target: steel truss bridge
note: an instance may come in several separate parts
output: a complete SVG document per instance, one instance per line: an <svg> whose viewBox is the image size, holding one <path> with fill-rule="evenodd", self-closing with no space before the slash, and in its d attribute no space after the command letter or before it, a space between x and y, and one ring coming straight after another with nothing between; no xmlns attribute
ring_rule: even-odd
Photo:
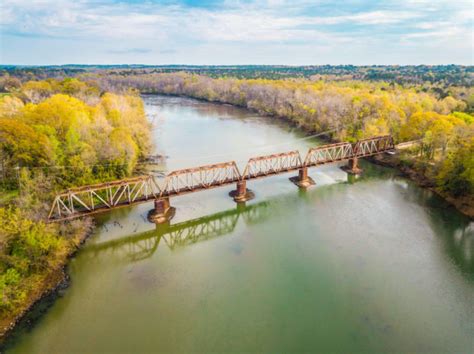
<svg viewBox="0 0 474 354"><path fill-rule="evenodd" d="M66 220L101 212L116 208L155 200L155 211L164 215L169 208L169 198L181 195L224 186L236 183L237 187L233 199L239 202L247 200L251 198L246 187L246 181L299 170L299 175L290 179L302 188L315 183L307 175L307 168L348 160L348 172L356 173L360 171L357 166L358 159L390 151L395 148L392 136L380 136L351 143L347 142L319 146L309 149L304 159L298 151L293 151L250 158L242 174L239 170L235 161L226 162L173 171L167 174L164 178L148 175L70 189L56 196L52 204L48 217L50 221ZM163 201L162 205L156 201Z"/></svg>

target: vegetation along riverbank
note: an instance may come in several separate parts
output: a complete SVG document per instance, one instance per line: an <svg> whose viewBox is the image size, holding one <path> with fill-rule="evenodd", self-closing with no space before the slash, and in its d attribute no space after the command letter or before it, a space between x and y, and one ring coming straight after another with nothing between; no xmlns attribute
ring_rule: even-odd
<svg viewBox="0 0 474 354"><path fill-rule="evenodd" d="M0 244L0 338L4 337L33 304L55 288L64 280L64 268L68 259L85 239L92 229L92 222L88 219L74 221L63 224L45 224L49 201L54 193L72 186L120 178L132 175L139 165L139 161L150 152L150 127L145 115L142 99L135 93L129 92L118 95L102 91L97 86L74 79L59 80L31 81L12 88L0 98L0 167L1 171Z"/></svg>

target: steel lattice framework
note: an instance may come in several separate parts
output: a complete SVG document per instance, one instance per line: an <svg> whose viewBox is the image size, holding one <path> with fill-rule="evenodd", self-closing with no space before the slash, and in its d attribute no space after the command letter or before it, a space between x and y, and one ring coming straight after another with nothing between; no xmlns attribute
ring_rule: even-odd
<svg viewBox="0 0 474 354"><path fill-rule="evenodd" d="M152 199L165 198L227 185L239 182L293 171L325 164L371 156L394 149L394 144L391 136L383 136L361 140L353 144L348 142L332 144L311 148L303 161L298 151L294 151L250 158L242 175L234 161L172 171L162 181L154 176L143 176L71 189L56 196L49 213L49 220L66 220L115 208L148 201Z"/></svg>
<svg viewBox="0 0 474 354"><path fill-rule="evenodd" d="M309 167L356 158L367 157L394 149L394 144L391 136L382 136L379 137L361 140L353 144L346 142L332 144L311 148L308 152L304 161L305 167Z"/></svg>
<svg viewBox="0 0 474 354"><path fill-rule="evenodd" d="M312 148L309 150L304 161L305 167L311 167L328 163L331 163L348 159L353 158L353 145L350 143L338 143Z"/></svg>
<svg viewBox="0 0 474 354"><path fill-rule="evenodd" d="M283 173L299 169L302 167L302 161L298 151L292 151L288 152L250 158L245 168L242 178L246 180L256 178L265 177L271 175Z"/></svg>
<svg viewBox="0 0 474 354"><path fill-rule="evenodd" d="M366 157L374 155L383 152L394 149L394 145L393 138L389 135L379 137L360 140L353 145L353 157Z"/></svg>
<svg viewBox="0 0 474 354"><path fill-rule="evenodd" d="M94 213L113 208L147 201L158 197L160 190L153 177L148 175L123 180L86 186L69 190L56 196L49 214L49 218L67 219L81 214Z"/></svg>
<svg viewBox="0 0 474 354"><path fill-rule="evenodd" d="M165 197L182 194L224 185L234 183L240 179L240 173L235 161L202 166L188 169L184 169L171 172L166 176L164 185L160 192L160 197Z"/></svg>

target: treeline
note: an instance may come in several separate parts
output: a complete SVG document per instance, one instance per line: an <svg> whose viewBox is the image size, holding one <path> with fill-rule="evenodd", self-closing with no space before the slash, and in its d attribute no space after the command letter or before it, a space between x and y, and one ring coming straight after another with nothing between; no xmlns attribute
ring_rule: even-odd
<svg viewBox="0 0 474 354"><path fill-rule="evenodd" d="M332 82L301 80L282 80L213 78L185 73L174 74L120 75L93 76L95 80L105 89L122 91L133 87L144 93L159 93L188 96L211 101L233 104L255 110L262 114L284 117L308 131L315 132L329 131L331 138L338 141L352 141L371 136L390 134L399 142L415 140L419 141L414 152L426 173L437 180L439 187L456 195L474 192L474 171L473 160L474 136L473 116L465 112L468 106L466 102L450 96L440 99L431 94L393 84L355 81Z"/></svg>
<svg viewBox="0 0 474 354"><path fill-rule="evenodd" d="M342 65L296 66L272 65L212 66L188 65L65 65L61 66L27 67L17 66L0 66L0 91L10 91L10 87L20 87L24 82L52 78L59 80L69 77L83 78L92 75L142 76L166 73L177 73L182 72L214 78L259 79L279 80L284 79L303 79L313 81L337 82L342 81L357 81L386 83L394 85L401 85L405 88L410 88L417 92L423 92L431 94L441 99L451 97L462 100L467 104L467 111L474 113L474 66L440 65L431 66L427 65L403 66L394 65L382 66L377 65L367 66Z"/></svg>
<svg viewBox="0 0 474 354"><path fill-rule="evenodd" d="M474 82L474 70L473 66L449 65L409 65L405 66L393 65L371 65L365 66L343 65L315 65L301 66L267 65L206 66L192 65L65 65L61 66L27 67L17 66L6 66L0 67L0 74L9 74L22 80L43 79L50 77L73 76L88 72L100 72L119 73L123 75L162 73L185 72L209 76L214 78L223 77L229 77L249 79L261 78L270 79L321 77L332 80L348 80L383 81L401 84L413 84L422 85L426 83L447 86L460 86L471 87Z"/></svg>
<svg viewBox="0 0 474 354"><path fill-rule="evenodd" d="M132 91L116 94L102 91L98 85L73 79L57 80L49 79L45 81L29 81L9 88L11 92L0 97L0 323L0 338L5 326L47 288L53 286L58 280L67 257L79 244L91 227L89 220L80 220L63 224L48 224L44 223L54 191L68 187L120 178L131 175L139 159L145 156L150 150L150 127L145 115L143 103L139 95Z"/></svg>

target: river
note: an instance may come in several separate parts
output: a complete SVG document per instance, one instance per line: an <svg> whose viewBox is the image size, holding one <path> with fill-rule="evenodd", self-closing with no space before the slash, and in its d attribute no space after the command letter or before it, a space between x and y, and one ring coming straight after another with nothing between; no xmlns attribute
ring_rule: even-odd
<svg viewBox="0 0 474 354"><path fill-rule="evenodd" d="M290 174L249 182L247 186L255 192L256 198L239 208L227 194L234 187L226 187L170 199L177 211L170 227L156 227L144 219L152 204L147 203L97 216L97 229L70 264L71 286L31 325L20 328L10 342L8 353L63 353L282 352L471 352L474 346L474 223L429 191L420 188L394 171L362 161L363 176L350 179L336 164L313 169L309 173L317 185L303 192L288 180ZM168 156L160 171L235 159L240 168L252 156L297 149L303 154L319 141L305 138L302 132L278 120L260 116L243 109L182 98L144 95L148 117L154 123L153 134L157 152Z"/></svg>

